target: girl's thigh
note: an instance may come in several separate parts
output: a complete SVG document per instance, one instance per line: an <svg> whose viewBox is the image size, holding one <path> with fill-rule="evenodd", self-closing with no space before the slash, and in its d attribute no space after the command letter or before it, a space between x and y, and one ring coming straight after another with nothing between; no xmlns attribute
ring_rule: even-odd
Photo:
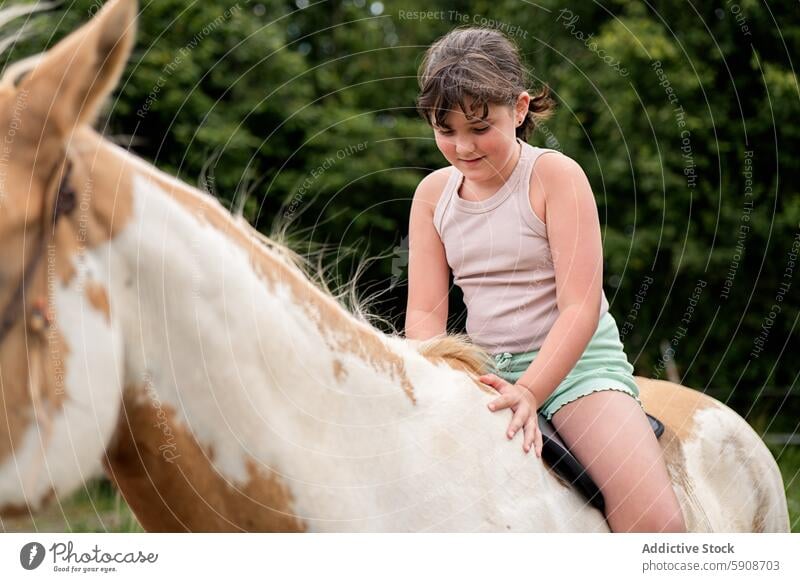
<svg viewBox="0 0 800 582"><path fill-rule="evenodd" d="M628 394L613 390L605 390L591 393L561 407L552 417L553 425L570 450L584 466L603 494L609 524L614 531L643 530L680 528L682 520L679 505L663 460L660 446L640 405Z"/></svg>

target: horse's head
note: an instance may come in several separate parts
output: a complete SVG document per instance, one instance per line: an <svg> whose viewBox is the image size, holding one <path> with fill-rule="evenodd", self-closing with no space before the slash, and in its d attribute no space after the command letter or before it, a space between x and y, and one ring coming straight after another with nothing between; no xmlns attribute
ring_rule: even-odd
<svg viewBox="0 0 800 582"><path fill-rule="evenodd" d="M103 245L121 229L130 211L130 194L124 171L100 158L81 140L120 77L133 43L136 0L112 0L87 23L45 53L7 67L0 85L0 283L0 514L32 510L50 497L66 494L101 467L103 450L117 422L123 370L121 336L111 320L106 273L111 267L102 260Z"/></svg>

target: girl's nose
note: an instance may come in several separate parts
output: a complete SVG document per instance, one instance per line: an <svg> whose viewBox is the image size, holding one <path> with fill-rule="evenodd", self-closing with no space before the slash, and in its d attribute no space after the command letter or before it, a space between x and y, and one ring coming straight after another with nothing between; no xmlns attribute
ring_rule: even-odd
<svg viewBox="0 0 800 582"><path fill-rule="evenodd" d="M470 139L459 139L456 143L456 152L459 157L469 157L475 150L473 141Z"/></svg>

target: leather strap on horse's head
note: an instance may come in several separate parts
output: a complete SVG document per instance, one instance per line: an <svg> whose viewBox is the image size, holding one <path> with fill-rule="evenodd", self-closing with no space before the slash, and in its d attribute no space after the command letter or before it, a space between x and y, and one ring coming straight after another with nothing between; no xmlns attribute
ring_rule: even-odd
<svg viewBox="0 0 800 582"><path fill-rule="evenodd" d="M25 266L17 286L5 307L0 314L0 345L22 314L24 309L25 293L44 252L46 238L54 236L56 225L61 216L70 214L74 210L76 203L76 197L74 189L68 184L72 166L70 159L66 157L63 173L56 194L51 213L46 212L48 196L46 191L43 196L40 215L41 229L33 254ZM46 298L40 297L33 301L32 311L29 321L29 325L32 331L40 332L50 325L51 317L47 309ZM62 164L55 170L58 172Z"/></svg>

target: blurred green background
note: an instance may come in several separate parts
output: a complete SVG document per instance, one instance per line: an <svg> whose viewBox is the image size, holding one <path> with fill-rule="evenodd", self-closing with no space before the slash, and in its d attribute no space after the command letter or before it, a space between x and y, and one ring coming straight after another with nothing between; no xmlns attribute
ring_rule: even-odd
<svg viewBox="0 0 800 582"><path fill-rule="evenodd" d="M447 163L435 147L431 130L415 113L416 71L426 46L458 25L487 25L504 31L520 47L536 88L548 83L558 104L557 113L528 140L534 145L562 150L583 165L595 192L603 231L605 289L637 375L671 379L713 395L739 412L766 439L780 463L790 495L794 528L800 528L798 364L791 359L798 353L800 209L800 89L791 58L800 55L800 17L796 2L721 1L704 3L615 1L584 3L508 0L438 1L219 1L143 0L135 51L101 126L107 135L161 168L211 192L265 233L283 224L295 249L306 253L326 245L334 279L348 282L365 256L372 258L358 279L361 295L380 294L371 310L401 331L406 287L407 223L411 197L421 177ZM51 45L96 12L99 2L79 0L39 18L30 37L5 51L6 64ZM91 485L75 503L115 503L103 483ZM450 329L462 330L464 310L456 287L452 291ZM117 524L131 524L117 505Z"/></svg>

